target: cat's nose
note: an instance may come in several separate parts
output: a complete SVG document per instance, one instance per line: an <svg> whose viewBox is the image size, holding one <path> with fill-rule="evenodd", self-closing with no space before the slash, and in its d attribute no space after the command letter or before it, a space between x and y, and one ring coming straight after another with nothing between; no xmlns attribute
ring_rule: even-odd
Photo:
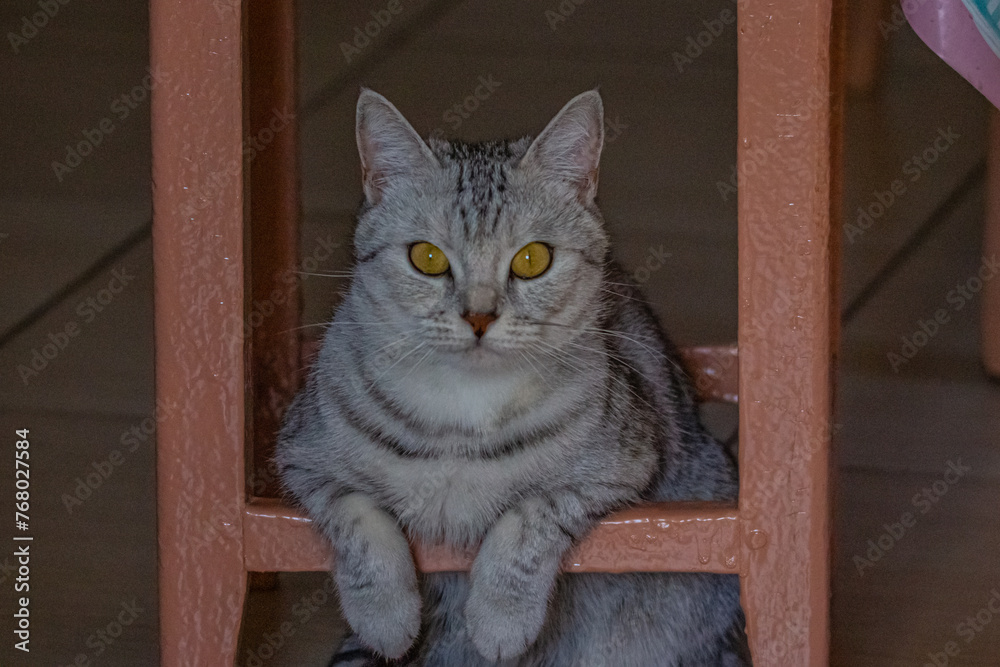
<svg viewBox="0 0 1000 667"><path fill-rule="evenodd" d="M465 294L464 308L467 313L495 313L498 309L499 295L495 287L487 282L474 281L468 288Z"/></svg>
<svg viewBox="0 0 1000 667"><path fill-rule="evenodd" d="M479 313L467 312L461 316L472 326L473 331L478 338L482 338L490 324L494 322L497 318L496 313Z"/></svg>

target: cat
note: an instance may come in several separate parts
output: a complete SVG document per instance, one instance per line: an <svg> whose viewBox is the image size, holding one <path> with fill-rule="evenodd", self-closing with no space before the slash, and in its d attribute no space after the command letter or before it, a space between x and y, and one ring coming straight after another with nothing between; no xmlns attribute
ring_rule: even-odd
<svg viewBox="0 0 1000 667"><path fill-rule="evenodd" d="M355 232L353 276L303 388L287 411L275 456L284 485L334 547L335 573L343 613L354 632L332 664L456 666L650 666L749 665L737 576L691 573L559 574L560 558L609 512L642 501L735 500L738 486L735 465L701 424L687 378L638 289L610 258L609 241L595 198L604 124L603 103L597 91L586 92L569 101L537 138L472 144L421 137L387 99L365 88L357 101L356 128L364 194ZM480 545L470 572L417 575L407 537L464 548Z"/></svg>

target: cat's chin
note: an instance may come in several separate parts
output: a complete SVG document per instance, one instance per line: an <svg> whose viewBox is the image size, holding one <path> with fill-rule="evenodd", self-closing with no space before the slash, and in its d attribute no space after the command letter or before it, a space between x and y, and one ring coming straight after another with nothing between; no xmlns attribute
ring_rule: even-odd
<svg viewBox="0 0 1000 667"><path fill-rule="evenodd" d="M478 342L461 349L452 351L448 355L455 366L479 373L486 372L502 372L512 370L519 366L517 353L483 342Z"/></svg>

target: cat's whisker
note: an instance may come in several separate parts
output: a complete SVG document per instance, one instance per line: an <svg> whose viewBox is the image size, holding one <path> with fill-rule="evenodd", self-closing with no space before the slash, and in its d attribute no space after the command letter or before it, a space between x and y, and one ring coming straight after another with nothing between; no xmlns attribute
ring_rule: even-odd
<svg viewBox="0 0 1000 667"><path fill-rule="evenodd" d="M295 273L301 275L321 277L342 278L352 278L355 274L352 272L342 272L324 273L316 272L296 271Z"/></svg>
<svg viewBox="0 0 1000 667"><path fill-rule="evenodd" d="M284 330L277 333L283 334L302 330L317 327L327 327L332 323L328 322L321 322L319 323L315 323L303 325Z"/></svg>
<svg viewBox="0 0 1000 667"><path fill-rule="evenodd" d="M594 360L586 359L581 356L570 351L561 349L544 341L537 341L548 348L539 350L545 352L559 363L580 374L585 374L597 372L604 368L600 363Z"/></svg>
<svg viewBox="0 0 1000 667"><path fill-rule="evenodd" d="M581 376L585 376L600 370L600 366L596 364L591 364L573 354L558 350L554 348L550 350L542 348L534 348L539 352L551 359L557 364L567 368Z"/></svg>
<svg viewBox="0 0 1000 667"><path fill-rule="evenodd" d="M400 380L404 379L414 372L418 368L429 358L434 351L434 349L430 347L410 369L407 373L404 374Z"/></svg>
<svg viewBox="0 0 1000 667"><path fill-rule="evenodd" d="M635 338L621 332L613 330L589 327L582 328L582 330L588 332L617 337L628 341L643 348L648 352L662 359L668 358L667 355L646 345ZM651 337L647 337L648 340L656 340Z"/></svg>
<svg viewBox="0 0 1000 667"><path fill-rule="evenodd" d="M592 350L592 349L577 343L571 342L570 344L583 349L590 349L593 351L603 352L606 356L621 364L647 381L652 381L649 377L627 361L616 355L606 350ZM611 372L610 374L612 378L624 387L634 396L639 400L652 407L650 403L630 386L618 377L617 373Z"/></svg>
<svg viewBox="0 0 1000 667"><path fill-rule="evenodd" d="M535 320L531 323L544 326L553 326L571 329L601 335L617 337L627 340L638 346L642 347L648 352L662 359L669 359L669 356L644 344L638 340L619 331L594 327L575 327L571 325L553 322L549 322L540 320ZM656 343L657 339L651 336L641 336Z"/></svg>
<svg viewBox="0 0 1000 667"><path fill-rule="evenodd" d="M634 297L627 296L613 290L608 289L601 287L600 289L605 292L614 296L628 300L635 301L641 303L647 304L649 303L646 299L642 299Z"/></svg>
<svg viewBox="0 0 1000 667"><path fill-rule="evenodd" d="M329 323L332 326L387 326L391 323L382 321L370 322L362 322L347 320L334 320Z"/></svg>
<svg viewBox="0 0 1000 667"><path fill-rule="evenodd" d="M669 355L654 349L627 335L620 332L600 329L586 329L586 330L603 335L608 335L623 339L641 347L646 351L664 361L668 362L673 368L684 376L688 375L686 369L680 365L678 361ZM649 340L656 340L651 337L645 337Z"/></svg>
<svg viewBox="0 0 1000 667"><path fill-rule="evenodd" d="M602 354L614 360L642 377L646 378L647 376L621 357L610 352L605 349L594 348L574 341L569 341L565 343L574 347Z"/></svg>
<svg viewBox="0 0 1000 667"><path fill-rule="evenodd" d="M612 381L616 383L635 398L651 408L653 407L648 401L614 373L609 371L606 376ZM584 372L587 370L600 370L600 365L595 362L585 360L566 351L560 349L544 341L538 341L546 345L556 352L572 356L576 360L585 364L585 369L578 372ZM577 347L600 354L615 358L624 365L630 368L641 376L644 376L631 366L622 360L603 350L577 345Z"/></svg>
<svg viewBox="0 0 1000 667"><path fill-rule="evenodd" d="M390 348L408 341L412 337L410 333L406 333L401 336L389 342L384 344L369 354L373 358L385 352Z"/></svg>
<svg viewBox="0 0 1000 667"><path fill-rule="evenodd" d="M541 340L535 340L532 345L543 345L546 347L532 347L536 350L545 354L554 360L555 362L568 367L572 370L582 374L593 368L590 366L581 366L574 362L584 363L586 361Z"/></svg>
<svg viewBox="0 0 1000 667"><path fill-rule="evenodd" d="M519 354L538 375L545 385L551 390L552 386L546 375L539 370L532 361L528 352L520 349Z"/></svg>
<svg viewBox="0 0 1000 667"><path fill-rule="evenodd" d="M405 359L428 344L425 340L401 356L374 379L369 387L369 391L375 387L379 380L389 372L393 368Z"/></svg>

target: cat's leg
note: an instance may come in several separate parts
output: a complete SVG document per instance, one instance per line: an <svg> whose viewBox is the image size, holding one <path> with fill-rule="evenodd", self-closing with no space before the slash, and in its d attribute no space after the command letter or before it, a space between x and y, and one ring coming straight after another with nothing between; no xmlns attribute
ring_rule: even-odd
<svg viewBox="0 0 1000 667"><path fill-rule="evenodd" d="M332 542L335 554L334 576L338 587L342 609L348 623L361 640L380 654L390 658L401 657L412 644L419 630L421 601L417 586L416 572L407 541L393 518L364 494L352 493L335 500L317 521L318 527Z"/></svg>
<svg viewBox="0 0 1000 667"><path fill-rule="evenodd" d="M493 662L521 655L536 638L545 620L548 602L554 586L562 557L573 542L592 523L578 498L568 495L549 499L539 498L526 499L503 514L487 533L470 573L471 590L464 610L470 638L480 654Z"/></svg>

